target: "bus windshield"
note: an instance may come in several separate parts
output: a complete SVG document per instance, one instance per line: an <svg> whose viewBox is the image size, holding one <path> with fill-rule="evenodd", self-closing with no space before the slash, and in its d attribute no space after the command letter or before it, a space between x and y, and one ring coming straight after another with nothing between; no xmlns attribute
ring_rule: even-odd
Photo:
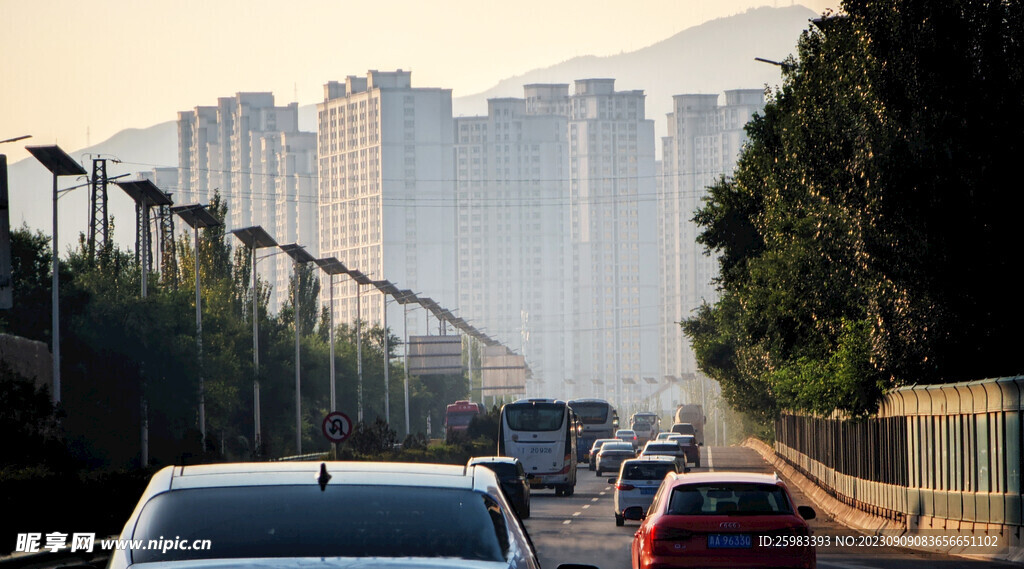
<svg viewBox="0 0 1024 569"><path fill-rule="evenodd" d="M565 405L549 403L531 403L520 405L508 405L504 410L508 428L514 431L556 431L562 428L565 415Z"/></svg>
<svg viewBox="0 0 1024 569"><path fill-rule="evenodd" d="M608 419L608 415L610 408L609 403L599 402L573 402L571 406L573 411L581 420L585 424L598 424L605 423Z"/></svg>

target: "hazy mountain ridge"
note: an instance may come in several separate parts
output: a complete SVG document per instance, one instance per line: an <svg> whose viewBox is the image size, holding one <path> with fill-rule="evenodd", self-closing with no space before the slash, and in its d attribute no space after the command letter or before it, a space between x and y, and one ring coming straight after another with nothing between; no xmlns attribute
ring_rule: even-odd
<svg viewBox="0 0 1024 569"><path fill-rule="evenodd" d="M606 56L581 56L505 79L484 92L454 98L452 107L456 116L486 114L486 99L497 97L522 97L524 83L571 83L577 79L599 77L615 78L617 90L645 90L647 118L654 120L659 143L666 130L665 114L671 111L672 95L688 93L721 93L727 89L759 88L781 82L778 67L753 61L754 56L780 60L794 52L800 34L818 14L802 5L783 8L757 8L738 15L714 20L684 30L671 37L635 51ZM84 154L113 155L125 163L108 165L108 175L151 170L155 167L174 167L178 165L176 119L145 128L126 129L100 143L67 153L85 163ZM11 227L18 227L24 222L49 234L51 225L50 175L33 157L9 165ZM79 233L86 230L88 211L87 189L83 188L62 196L60 203L60 238L62 250L77 240ZM118 219L117 240L123 244L133 243L134 207L126 195L115 186L110 189L110 213ZM299 127L308 130L316 129L316 103L299 107ZM71 179L61 179L61 188L76 185Z"/></svg>
<svg viewBox="0 0 1024 569"><path fill-rule="evenodd" d="M793 53L801 32L809 27L809 20L819 15L802 5L784 8L756 8L739 15L714 20L682 31L671 37L635 51L606 56L582 56L506 79L484 92L455 98L452 104L456 115L468 116L486 113L486 99L498 97L523 97L523 84L538 83L570 83L577 79L596 77L615 78L617 90L643 89L647 96L647 117L655 120L661 132L665 114L671 111L672 95L691 93L720 93L728 89L757 88L780 83L780 73L778 67L754 61L754 57L780 60ZM666 71L673 68L680 72Z"/></svg>

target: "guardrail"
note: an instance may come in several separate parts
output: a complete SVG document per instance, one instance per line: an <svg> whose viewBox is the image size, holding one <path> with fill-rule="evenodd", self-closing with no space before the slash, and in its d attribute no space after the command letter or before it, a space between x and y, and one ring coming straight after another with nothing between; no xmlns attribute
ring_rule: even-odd
<svg viewBox="0 0 1024 569"><path fill-rule="evenodd" d="M1021 416L1024 376L952 384L903 387L886 396L877 414L864 420L785 414L776 422L776 453L841 501L865 511L903 522L910 532L922 528L961 529L1008 532L1019 537L1024 513L1021 490L1022 446L1023 437Z"/></svg>

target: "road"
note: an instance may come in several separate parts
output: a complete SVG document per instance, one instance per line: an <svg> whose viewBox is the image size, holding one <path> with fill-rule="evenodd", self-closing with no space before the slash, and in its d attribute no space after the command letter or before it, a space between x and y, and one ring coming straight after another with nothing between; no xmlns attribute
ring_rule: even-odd
<svg viewBox="0 0 1024 569"><path fill-rule="evenodd" d="M545 568L552 569L563 563L580 563L594 565L602 569L629 569L630 543L639 523L627 521L624 527L615 527L613 512L613 489L606 476L598 477L583 464L578 471L578 484L572 497L555 497L553 489L533 492L531 499L531 517L525 524L538 551L541 563ZM889 547L832 547L818 549L818 567L824 569L918 569L1020 567L1013 564L983 560L977 560ZM753 450L742 447L702 447L702 468L693 471L721 471L773 472L771 467ZM819 513L819 517L808 523L816 535L849 536L860 535ZM790 489L798 505L814 505L791 484Z"/></svg>

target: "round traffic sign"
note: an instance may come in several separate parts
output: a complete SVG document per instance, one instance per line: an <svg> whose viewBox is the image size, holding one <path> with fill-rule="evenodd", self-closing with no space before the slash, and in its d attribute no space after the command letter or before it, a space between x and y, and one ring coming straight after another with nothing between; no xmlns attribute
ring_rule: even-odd
<svg viewBox="0 0 1024 569"><path fill-rule="evenodd" d="M326 415L322 425L322 430L325 437L330 441L334 443L338 443L344 441L351 435L352 429L352 423L349 417L343 413L339 412L333 412Z"/></svg>

